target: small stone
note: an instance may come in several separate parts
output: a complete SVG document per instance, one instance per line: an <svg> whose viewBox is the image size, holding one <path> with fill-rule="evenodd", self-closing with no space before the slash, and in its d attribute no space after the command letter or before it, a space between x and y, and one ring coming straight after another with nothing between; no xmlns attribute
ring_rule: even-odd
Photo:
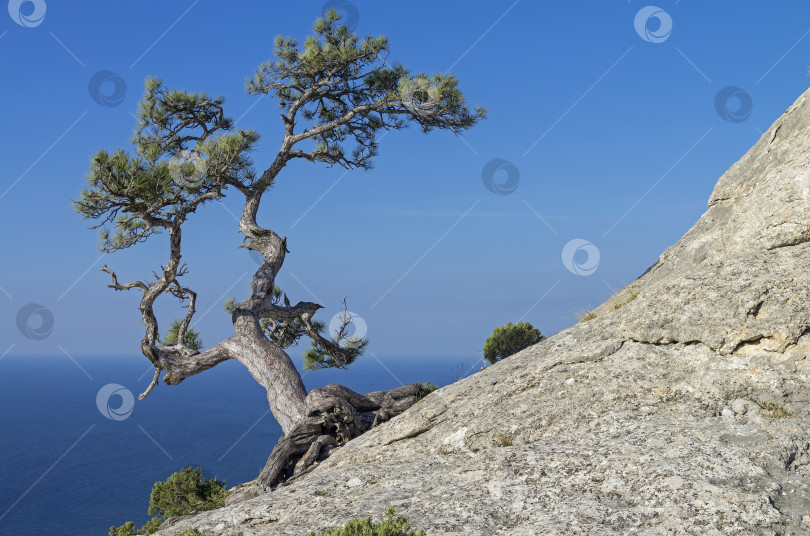
<svg viewBox="0 0 810 536"><path fill-rule="evenodd" d="M355 477L350 479L346 482L346 486L350 487L354 487L361 486L362 482L359 478Z"/></svg>
<svg viewBox="0 0 810 536"><path fill-rule="evenodd" d="M742 399L737 399L732 402L731 407L735 413L739 415L743 415L747 413L748 409L748 402Z"/></svg>

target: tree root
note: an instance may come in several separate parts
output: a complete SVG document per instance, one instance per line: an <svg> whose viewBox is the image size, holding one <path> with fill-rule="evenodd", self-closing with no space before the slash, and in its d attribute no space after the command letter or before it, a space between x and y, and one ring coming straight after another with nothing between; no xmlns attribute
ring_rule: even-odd
<svg viewBox="0 0 810 536"><path fill-rule="evenodd" d="M310 392L306 399L307 417L279 440L255 483L262 492L278 486L287 484L309 472L321 460L326 458L332 450L408 409L424 395L420 384L415 383L385 391L377 391L361 395L341 385L328 385Z"/></svg>

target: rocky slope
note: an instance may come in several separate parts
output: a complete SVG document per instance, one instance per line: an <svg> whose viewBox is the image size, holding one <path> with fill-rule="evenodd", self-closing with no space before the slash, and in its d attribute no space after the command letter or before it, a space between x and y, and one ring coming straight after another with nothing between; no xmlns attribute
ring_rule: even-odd
<svg viewBox="0 0 810 536"><path fill-rule="evenodd" d="M719 180L701 220L644 275L594 311L596 316L469 378L435 392L398 417L341 447L299 483L169 525L158 534L169 535L194 526L207 534L298 535L339 525L352 517L369 516L379 519L388 505L430 535L625 535L629 534L770 535L810 534L810 358L810 92L804 94L762 137L756 145Z"/></svg>

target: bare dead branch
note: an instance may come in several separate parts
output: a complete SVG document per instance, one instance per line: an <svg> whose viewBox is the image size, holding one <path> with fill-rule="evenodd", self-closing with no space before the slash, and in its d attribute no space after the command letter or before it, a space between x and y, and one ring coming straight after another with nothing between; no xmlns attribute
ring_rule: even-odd
<svg viewBox="0 0 810 536"><path fill-rule="evenodd" d="M119 284L115 273L105 265L101 270L102 271L107 273L111 276L112 284L107 286L116 290L128 290L134 288L139 288L145 292L149 289L143 282L136 281L125 284Z"/></svg>
<svg viewBox="0 0 810 536"><path fill-rule="evenodd" d="M196 303L197 294L189 288L183 287L174 279L170 288L170 292L181 301L188 298L187 312L178 329L177 338L177 343L186 346L185 340L187 331L190 325L191 320L196 311L195 305ZM180 271L182 272L182 266Z"/></svg>
<svg viewBox="0 0 810 536"><path fill-rule="evenodd" d="M138 396L138 400L144 400L157 384L158 382L161 369L156 366L154 376L151 382L145 391Z"/></svg>
<svg viewBox="0 0 810 536"><path fill-rule="evenodd" d="M259 317L270 319L274 321L288 321L298 317L306 316L311 317L318 310L324 307L320 305L312 302L300 302L295 305L290 307L287 306L283 307L276 305L272 305L259 311Z"/></svg>

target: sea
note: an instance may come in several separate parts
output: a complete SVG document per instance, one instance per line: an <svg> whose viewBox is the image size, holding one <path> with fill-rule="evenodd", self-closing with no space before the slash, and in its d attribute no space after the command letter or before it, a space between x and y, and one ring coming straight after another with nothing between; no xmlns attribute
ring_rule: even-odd
<svg viewBox="0 0 810 536"><path fill-rule="evenodd" d="M238 362L229 361L172 387L161 382L143 402L135 399L150 382L153 370L144 356L6 356L0 359L0 535L26 536L30 535L105 536L111 527L133 520L138 528L146 522L149 497L153 485L185 466L201 467L205 478L217 477L231 486L255 479L282 433L269 410L265 391ZM337 382L361 393L427 380L441 387L481 370L480 356L458 357L381 357L366 355L345 370L301 371L307 390Z"/></svg>

